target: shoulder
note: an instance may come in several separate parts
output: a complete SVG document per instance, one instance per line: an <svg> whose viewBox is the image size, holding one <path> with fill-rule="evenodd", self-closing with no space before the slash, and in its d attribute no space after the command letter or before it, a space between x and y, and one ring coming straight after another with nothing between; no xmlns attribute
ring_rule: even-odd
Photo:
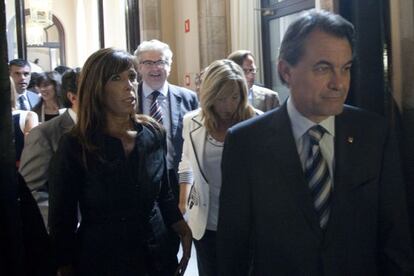
<svg viewBox="0 0 414 276"><path fill-rule="evenodd" d="M336 116L336 120L342 123L343 122L352 125L356 127L371 128L386 127L387 123L386 119L382 116L376 113L372 112L353 106L345 105L342 113Z"/></svg>
<svg viewBox="0 0 414 276"><path fill-rule="evenodd" d="M184 87L179 86L171 84L169 84L169 90L173 93L187 99L193 99L197 98L197 96L195 92L191 90Z"/></svg>
<svg viewBox="0 0 414 276"><path fill-rule="evenodd" d="M187 112L184 116L184 119L182 120L187 121L193 119L193 118L201 116L201 108L198 108L198 109Z"/></svg>
<svg viewBox="0 0 414 276"><path fill-rule="evenodd" d="M278 93L274 91L267 88L256 85L253 85L252 89L253 91L253 93L263 94L264 95L276 97L278 96Z"/></svg>

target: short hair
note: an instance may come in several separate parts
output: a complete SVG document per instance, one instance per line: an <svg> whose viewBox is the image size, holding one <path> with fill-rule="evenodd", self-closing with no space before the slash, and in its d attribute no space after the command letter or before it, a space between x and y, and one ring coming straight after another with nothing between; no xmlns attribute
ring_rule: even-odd
<svg viewBox="0 0 414 276"><path fill-rule="evenodd" d="M79 105L77 114L78 118L77 124L74 130L79 138L81 143L87 150L92 152L96 150L97 146L93 138L95 133L103 131L107 124L106 112L107 108L104 102L104 87L113 75L118 74L132 67L137 71L137 65L135 57L123 50L112 48L105 48L97 51L89 56L81 70L78 86L78 101Z"/></svg>
<svg viewBox="0 0 414 276"><path fill-rule="evenodd" d="M172 60L173 54L168 44L167 44L155 39L147 41L143 41L137 48L134 53L134 55L138 58L138 62L142 62L141 57L143 53L150 51L155 51L160 52L170 65L172 64Z"/></svg>
<svg viewBox="0 0 414 276"><path fill-rule="evenodd" d="M247 50L237 50L233 52L226 58L233 61L239 65L240 66L242 66L245 59L249 56L253 57L254 59L254 56L251 51Z"/></svg>
<svg viewBox="0 0 414 276"><path fill-rule="evenodd" d="M292 23L288 27L281 43L279 54L279 60L283 60L293 66L297 64L304 55L306 41L310 33L315 30L318 29L333 36L346 39L350 44L352 53L353 52L353 48L355 36L354 28L352 24L341 16L324 10L315 10L313 9L304 13ZM279 77L283 84L286 83L279 71Z"/></svg>
<svg viewBox="0 0 414 276"><path fill-rule="evenodd" d="M68 99L67 95L69 91L70 92L76 95L77 95L77 91L78 81L80 73L80 68L74 68L76 69L71 69L65 72L62 77L62 87L63 103L64 107L69 108L73 107L72 106L72 102Z"/></svg>
<svg viewBox="0 0 414 276"><path fill-rule="evenodd" d="M72 68L62 65L60 65L56 67L55 66L54 71L55 71L62 75L67 71L71 69Z"/></svg>
<svg viewBox="0 0 414 276"><path fill-rule="evenodd" d="M29 66L27 67L31 68L31 66L29 62L27 60L23 59L14 59L9 62L9 69L11 66L22 67Z"/></svg>
<svg viewBox="0 0 414 276"><path fill-rule="evenodd" d="M233 61L226 59L221 60L217 60L210 64L205 74L204 74L202 83L200 89L200 104L205 126L209 132L217 129L219 120L218 116L214 110L213 106L217 99L221 97L231 95L235 87L238 87L240 91L240 103L235 114L235 121L239 122L252 117L255 113L254 110L248 102L248 89L243 70Z"/></svg>

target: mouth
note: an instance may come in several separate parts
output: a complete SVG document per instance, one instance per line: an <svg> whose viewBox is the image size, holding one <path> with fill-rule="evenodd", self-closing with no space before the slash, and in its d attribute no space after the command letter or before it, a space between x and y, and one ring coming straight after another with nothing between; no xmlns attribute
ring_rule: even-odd
<svg viewBox="0 0 414 276"><path fill-rule="evenodd" d="M134 97L129 97L123 100L123 101L128 104L133 105L135 105L136 101L136 98Z"/></svg>

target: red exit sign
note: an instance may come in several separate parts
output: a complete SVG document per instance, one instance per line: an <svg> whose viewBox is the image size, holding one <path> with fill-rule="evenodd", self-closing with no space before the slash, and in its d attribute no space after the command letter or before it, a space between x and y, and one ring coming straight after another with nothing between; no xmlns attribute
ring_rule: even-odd
<svg viewBox="0 0 414 276"><path fill-rule="evenodd" d="M191 32L190 31L190 21L188 18L186 21L185 19L185 24L184 25L185 29L185 33Z"/></svg>

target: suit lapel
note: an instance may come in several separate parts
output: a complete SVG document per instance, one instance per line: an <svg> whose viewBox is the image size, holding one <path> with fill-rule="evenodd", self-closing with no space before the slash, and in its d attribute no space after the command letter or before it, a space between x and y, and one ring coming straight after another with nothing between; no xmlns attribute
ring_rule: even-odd
<svg viewBox="0 0 414 276"><path fill-rule="evenodd" d="M61 119L60 125L63 131L63 133L70 131L73 128L74 124L74 123L67 109L61 116L62 116L62 121Z"/></svg>
<svg viewBox="0 0 414 276"><path fill-rule="evenodd" d="M194 151L197 164L199 170L206 183L208 183L206 176L203 170L204 167L203 162L204 158L203 158L206 139L206 129L203 125L203 120L201 119L201 115L199 112L197 115L192 118L195 127L191 130L190 131L190 138L193 150Z"/></svg>
<svg viewBox="0 0 414 276"><path fill-rule="evenodd" d="M143 95L143 87L142 89L143 85L142 82L138 85L137 96L138 102L137 109L137 113L139 114L143 114L143 100L144 102Z"/></svg>
<svg viewBox="0 0 414 276"><path fill-rule="evenodd" d="M269 148L275 160L274 164L278 164L279 170L275 170L275 174L282 174L284 180L279 183L281 185L286 185L296 203L294 204L297 205L303 214L306 220L317 235L322 238L322 233L317 215L315 211L309 189L304 176L295 141L292 131L291 123L287 112L286 103L275 113L273 125L277 128L274 132L278 135L271 137L272 140L269 144Z"/></svg>
<svg viewBox="0 0 414 276"><path fill-rule="evenodd" d="M336 229L338 227L342 227L341 222L343 223L344 218L343 217L345 213L350 211L353 207L347 199L351 188L352 188L352 175L357 175L356 171L351 168L355 162L357 151L355 141L358 137L358 131L355 127L355 123L348 120L346 115L347 111L346 110L340 115L336 116L335 121L335 139L334 144L335 150L334 155L335 164L334 173L334 185L331 197L331 214L327 225L326 242L328 242L335 237Z"/></svg>
<svg viewBox="0 0 414 276"><path fill-rule="evenodd" d="M180 95L172 85L168 85L168 94L170 106L171 130L171 137L175 137L177 130L180 116L181 108L180 109L182 99Z"/></svg>

